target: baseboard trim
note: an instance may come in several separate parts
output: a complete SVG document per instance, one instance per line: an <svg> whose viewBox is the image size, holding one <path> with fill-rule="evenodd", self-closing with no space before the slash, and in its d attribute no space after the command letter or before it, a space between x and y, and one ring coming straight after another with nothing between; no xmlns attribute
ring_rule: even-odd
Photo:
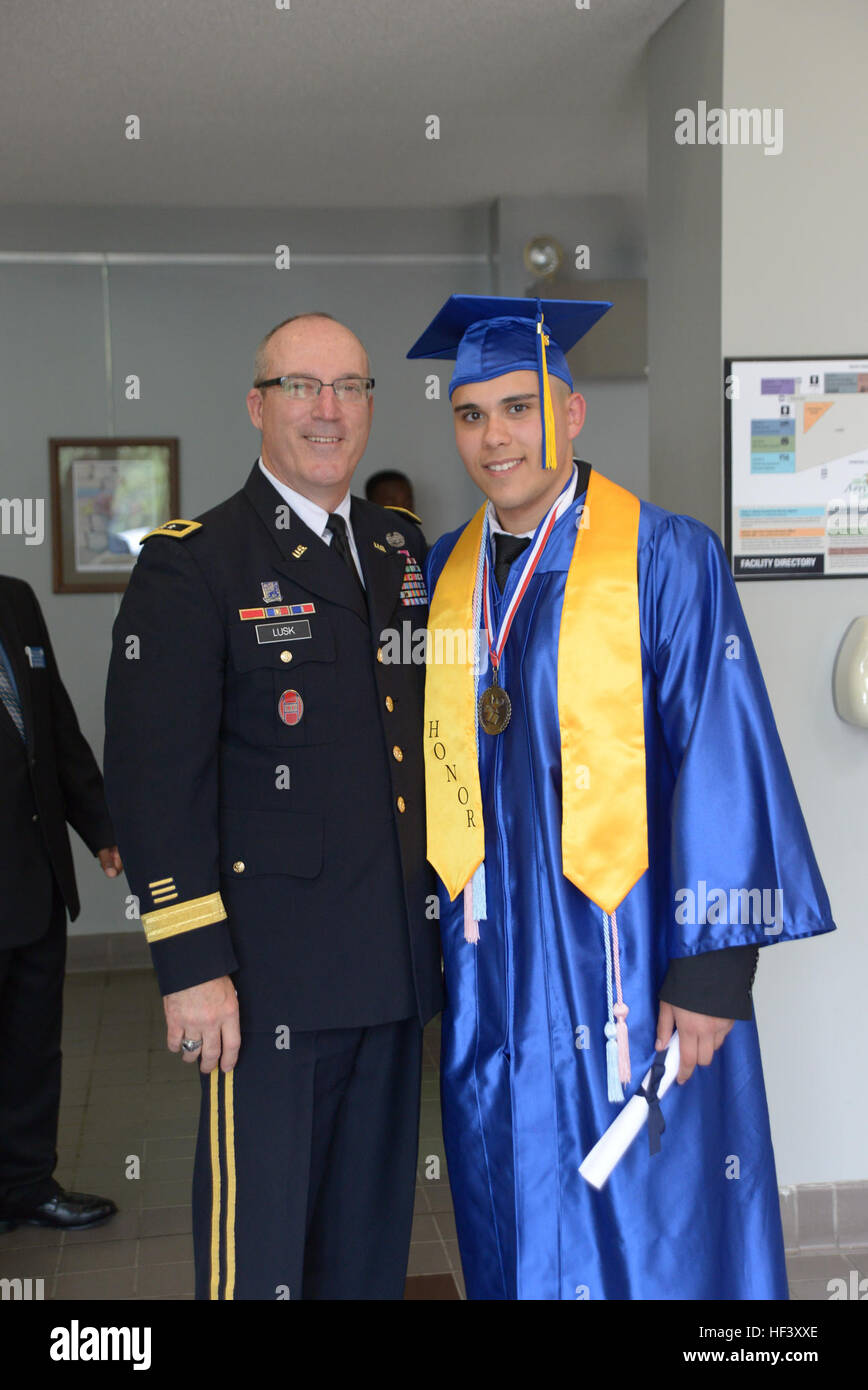
<svg viewBox="0 0 868 1390"><path fill-rule="evenodd" d="M868 1181L823 1184L805 1184L782 1188L780 1192L781 1215L786 1249L791 1252L821 1252L868 1246Z"/></svg>

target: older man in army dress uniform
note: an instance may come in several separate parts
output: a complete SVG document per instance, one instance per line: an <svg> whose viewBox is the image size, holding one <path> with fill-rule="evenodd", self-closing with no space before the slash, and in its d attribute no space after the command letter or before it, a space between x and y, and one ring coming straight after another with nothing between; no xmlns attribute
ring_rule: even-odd
<svg viewBox="0 0 868 1390"><path fill-rule="evenodd" d="M105 781L131 888L137 896L165 1003L170 1049L201 1065L202 1101L193 1194L197 1298L385 1299L402 1297L413 1211L422 1027L441 1006L437 922L428 919L421 731L424 666L389 664L383 632L425 627L428 603L421 575L427 545L414 519L349 495L351 477L368 441L373 400L367 355L354 334L324 314L289 319L262 341L247 409L262 434L262 453L239 492L193 521L172 521L147 537L115 624L106 705Z"/></svg>

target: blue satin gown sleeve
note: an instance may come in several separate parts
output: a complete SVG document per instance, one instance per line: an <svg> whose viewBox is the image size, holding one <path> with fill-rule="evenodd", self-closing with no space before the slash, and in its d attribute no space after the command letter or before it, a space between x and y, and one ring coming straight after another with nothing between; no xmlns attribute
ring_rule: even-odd
<svg viewBox="0 0 868 1390"><path fill-rule="evenodd" d="M725 554L714 532L688 517L666 515L640 550L640 608L655 669L657 710L673 774L671 879L673 900L668 942L670 958L754 943L759 946L834 930L831 910L781 744L758 661Z"/></svg>

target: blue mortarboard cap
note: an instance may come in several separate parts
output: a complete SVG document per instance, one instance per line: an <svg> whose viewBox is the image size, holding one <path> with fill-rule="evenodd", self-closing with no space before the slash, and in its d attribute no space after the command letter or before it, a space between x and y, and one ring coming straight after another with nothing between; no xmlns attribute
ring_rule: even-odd
<svg viewBox="0 0 868 1390"><path fill-rule="evenodd" d="M515 370L538 370L537 321L542 317L549 340L546 351L548 371L559 377L572 387L572 379L564 356L594 325L612 305L607 301L548 300L466 295L452 295L407 354L407 358L436 358L456 361L456 368L450 383L450 396L460 384L488 380Z"/></svg>
<svg viewBox="0 0 868 1390"><path fill-rule="evenodd" d="M456 366L450 382L449 395L460 385L489 380L516 370L535 370L539 375L543 425L543 458L545 467L554 467L554 426L548 380L550 374L561 378L572 390L573 384L565 355L612 306L610 301L548 300L466 295L452 295L410 350L406 357L455 360Z"/></svg>

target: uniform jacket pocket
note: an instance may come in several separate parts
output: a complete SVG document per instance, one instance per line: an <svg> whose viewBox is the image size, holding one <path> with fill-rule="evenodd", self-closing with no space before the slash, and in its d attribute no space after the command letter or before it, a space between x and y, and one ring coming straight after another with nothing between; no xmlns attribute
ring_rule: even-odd
<svg viewBox="0 0 868 1390"><path fill-rule="evenodd" d="M235 811L225 813L221 822L220 845L220 866L222 875L240 882L248 878L269 875L290 875L305 878L315 878L322 868L323 824L320 816L291 811Z"/></svg>
<svg viewBox="0 0 868 1390"><path fill-rule="evenodd" d="M241 623L230 632L231 665L229 675L229 703L235 727L245 741L256 746L295 747L332 741L340 724L341 701L336 671L336 641L322 614L287 623ZM269 640L257 641L257 628L264 629L259 635Z"/></svg>

